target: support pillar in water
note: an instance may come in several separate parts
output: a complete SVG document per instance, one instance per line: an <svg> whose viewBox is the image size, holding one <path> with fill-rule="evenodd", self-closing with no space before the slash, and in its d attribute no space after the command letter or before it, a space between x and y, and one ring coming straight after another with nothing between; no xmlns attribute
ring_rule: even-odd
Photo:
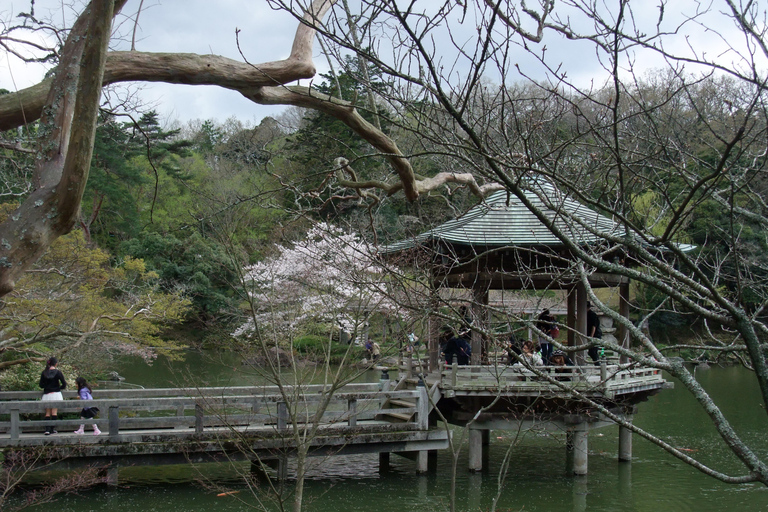
<svg viewBox="0 0 768 512"><path fill-rule="evenodd" d="M416 460L417 464L417 473L422 474L428 472L429 466L428 459L429 461L429 451L425 450L417 452L417 456Z"/></svg>
<svg viewBox="0 0 768 512"><path fill-rule="evenodd" d="M619 426L619 453L618 455L619 461L629 462L632 458L632 431L628 428L623 426ZM628 422L632 423L632 415L627 414L625 417Z"/></svg>
<svg viewBox="0 0 768 512"><path fill-rule="evenodd" d="M483 430L473 429L469 428L469 459L468 463L470 472L478 472L482 470L483 442Z"/></svg>
<svg viewBox="0 0 768 512"><path fill-rule="evenodd" d="M572 470L574 475L586 475L588 472L588 428L583 422L574 429L572 438L573 452L573 459Z"/></svg>

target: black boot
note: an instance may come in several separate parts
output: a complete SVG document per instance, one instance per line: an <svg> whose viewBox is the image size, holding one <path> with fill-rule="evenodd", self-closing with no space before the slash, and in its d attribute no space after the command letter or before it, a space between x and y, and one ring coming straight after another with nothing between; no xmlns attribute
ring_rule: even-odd
<svg viewBox="0 0 768 512"><path fill-rule="evenodd" d="M52 434L56 434L58 433L55 427L55 425L52 425L51 428L51 432ZM59 416L55 415L50 418L54 421L57 421Z"/></svg>
<svg viewBox="0 0 768 512"><path fill-rule="evenodd" d="M50 435L52 432L53 428L49 423L45 428L45 435ZM51 420L51 417L47 415L45 417L45 421L47 422Z"/></svg>

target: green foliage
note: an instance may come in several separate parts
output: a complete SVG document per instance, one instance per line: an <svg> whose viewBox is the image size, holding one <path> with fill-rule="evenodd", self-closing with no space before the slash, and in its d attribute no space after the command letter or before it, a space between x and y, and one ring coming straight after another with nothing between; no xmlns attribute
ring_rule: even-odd
<svg viewBox="0 0 768 512"><path fill-rule="evenodd" d="M153 232L144 232L137 237L122 244L120 248L122 255L141 259L146 262L149 269L155 271L161 280L166 290L182 289L185 295L192 300L196 310L203 315L214 316L222 310L234 307L232 284L235 277L231 261L224 248L213 240L196 233L183 240L171 235L163 235Z"/></svg>
<svg viewBox="0 0 768 512"><path fill-rule="evenodd" d="M320 362L327 362L333 364L339 363L344 357L350 349L355 353L363 353L364 349L356 347L351 347L333 340L327 336L315 335L303 335L295 338L292 343L293 349L303 357Z"/></svg>
<svg viewBox="0 0 768 512"><path fill-rule="evenodd" d="M3 328L0 343L0 356L5 362L24 359L29 356L46 357L53 351L74 365L96 369L120 353L137 355L150 359L158 353L173 355L177 345L161 338L161 330L182 320L190 304L178 291L164 292L158 288L158 275L147 270L142 261L126 258L117 266L109 266L110 254L86 243L82 231L77 230L56 240L34 269L17 282L15 290L5 298L4 308L0 312L0 324Z"/></svg>
<svg viewBox="0 0 768 512"><path fill-rule="evenodd" d="M44 364L40 363L30 363L26 364L12 366L0 372L0 388L4 391L30 391L39 389L38 385L41 373L44 368Z"/></svg>
<svg viewBox="0 0 768 512"><path fill-rule="evenodd" d="M315 335L302 335L304 336L299 336L293 340L293 348L300 353L304 354L312 352L323 352L330 340L327 336Z"/></svg>
<svg viewBox="0 0 768 512"><path fill-rule="evenodd" d="M40 377L42 372L45 368L45 363L41 362L33 362L11 366L0 371L0 388L4 391L41 391L39 384ZM67 363L60 363L57 367L62 371L69 389L76 388L75 384L75 380L80 374L76 367Z"/></svg>

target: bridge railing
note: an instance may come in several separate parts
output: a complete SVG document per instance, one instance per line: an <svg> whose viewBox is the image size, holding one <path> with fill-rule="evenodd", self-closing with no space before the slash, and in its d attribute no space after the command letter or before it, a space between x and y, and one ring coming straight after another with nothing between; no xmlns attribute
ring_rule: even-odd
<svg viewBox="0 0 768 512"><path fill-rule="evenodd" d="M73 419L58 420L55 424L58 430L73 429L82 423L96 424L105 431L113 441L141 431L172 433L180 435L199 434L230 429L257 431L261 434L282 436L294 426L301 428L310 423L316 423L327 429L338 427L375 428L381 430L386 422L375 420L394 408L387 407L388 399L410 400L416 404L411 409L397 408L398 413L415 412L413 421L396 424L398 430L428 430L426 410L428 403L425 390L380 392L378 384L353 384L335 391L329 396L329 390L321 386L283 387L283 393L275 386L210 388L177 388L95 391L96 399L90 401L70 400L40 402L40 392L0 392L0 440L18 441L22 433L39 433L53 421L43 419L45 408L58 408L59 415L75 413ZM100 408L99 418L80 421L78 412L85 406ZM73 398L75 393L71 391L64 391L65 398Z"/></svg>

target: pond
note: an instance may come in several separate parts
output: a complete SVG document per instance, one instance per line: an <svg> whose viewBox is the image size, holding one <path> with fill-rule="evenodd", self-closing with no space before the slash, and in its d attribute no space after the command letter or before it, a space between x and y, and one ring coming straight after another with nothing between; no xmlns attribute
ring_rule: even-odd
<svg viewBox="0 0 768 512"><path fill-rule="evenodd" d="M632 463L619 463L617 459L618 428L614 426L590 433L589 476L581 477L566 476L564 436L528 433L514 443L510 432L492 431L487 468L480 474L468 473L465 449L458 463L457 510L487 511L499 489L498 476L506 450L511 446L508 476L501 485L497 510L558 511L677 511L768 510L768 488L758 484L730 485L717 482L668 455L659 448L635 435ZM59 499L54 506L57 512L108 511L112 512L189 511L239 511L258 506L258 498L242 482L240 474L249 470L248 464L205 464L198 466L189 465L121 468L119 488L101 487ZM390 472L379 474L377 456L351 456L315 459L306 484L306 511L367 511L418 512L447 510L451 468L449 452L439 453L437 471L424 476L416 476L414 462L392 455ZM739 464L720 441L708 418L679 384L640 404L636 424L705 462L738 472ZM716 368L696 371L697 378L734 422L735 428L764 458L768 458L767 419L756 384L748 371L738 367ZM234 357L223 356L214 364L193 353L181 364L156 363L150 370L140 364L126 365L121 373L130 381L152 387L175 385L194 376L209 385L241 385L255 382ZM365 380L376 381L379 375L371 371ZM50 510L50 504L32 510ZM236 492L220 496L224 489Z"/></svg>

